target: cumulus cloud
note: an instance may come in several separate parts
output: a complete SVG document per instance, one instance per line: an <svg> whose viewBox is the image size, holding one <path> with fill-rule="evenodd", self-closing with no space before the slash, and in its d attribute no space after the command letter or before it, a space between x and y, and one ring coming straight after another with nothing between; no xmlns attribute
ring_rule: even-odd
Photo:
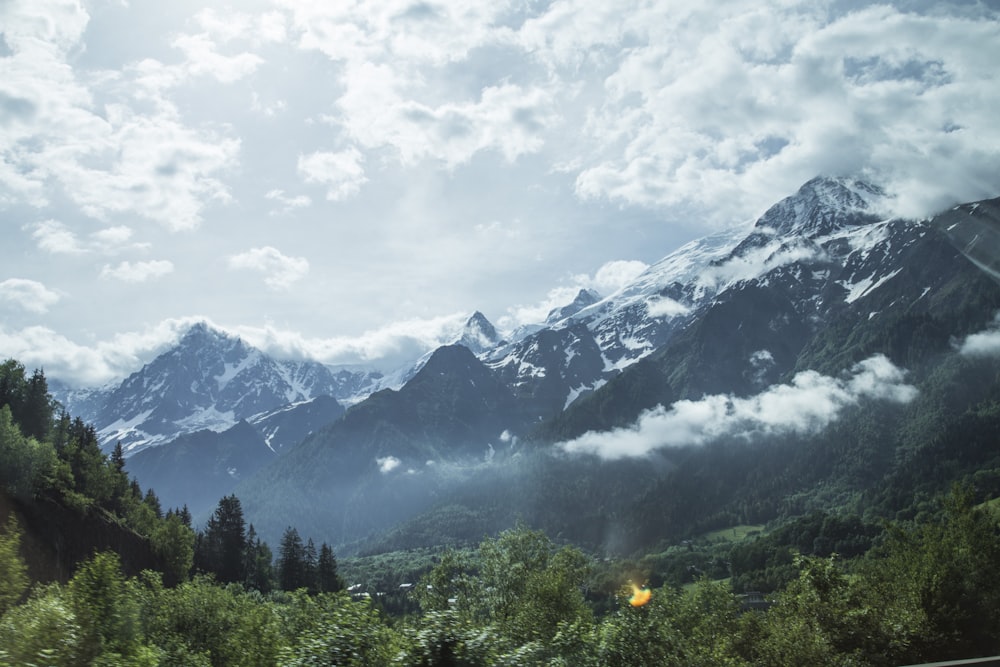
<svg viewBox="0 0 1000 667"><path fill-rule="evenodd" d="M47 375L80 386L96 386L115 379L119 379L136 370L144 363L179 340L180 336L194 323L207 320L202 317L168 318L142 330L117 334L110 338L88 345L74 341L48 327L32 326L21 329L9 329L0 324L0 349L28 366L44 366Z"/></svg>
<svg viewBox="0 0 1000 667"><path fill-rule="evenodd" d="M972 357L996 356L1000 356L1000 313L994 319L993 326L983 331L972 334L959 343L958 349L961 354Z"/></svg>
<svg viewBox="0 0 1000 667"><path fill-rule="evenodd" d="M387 474L401 465L401 460L393 456L389 456L385 457L380 457L376 458L376 463L378 466L380 473Z"/></svg>
<svg viewBox="0 0 1000 667"><path fill-rule="evenodd" d="M633 426L605 432L590 432L558 446L566 452L592 454L605 459L615 459L644 456L660 448L702 445L723 437L816 433L838 418L844 409L865 400L882 400L899 403L910 402L918 391L904 382L905 373L882 355L876 355L856 364L847 375L840 377L825 376L814 371L799 372L789 384L775 385L752 397L742 398L725 395L711 395L696 401L690 400L678 401L668 408L660 406L642 414Z"/></svg>
<svg viewBox="0 0 1000 667"><path fill-rule="evenodd" d="M280 358L314 359L330 364L360 364L377 368L383 371L395 370L442 345L454 342L461 334L469 313L455 313L449 315L423 319L419 318L399 320L354 336L310 337L289 329L281 329L269 324L262 327L240 326L234 331L255 346Z"/></svg>
<svg viewBox="0 0 1000 667"><path fill-rule="evenodd" d="M647 316L655 318L670 318L684 315L690 312L690 308L679 302L668 297L661 297L647 302Z"/></svg>
<svg viewBox="0 0 1000 667"><path fill-rule="evenodd" d="M252 249L229 257L228 264L231 269L242 270L252 270L264 274L264 282L269 288L277 290L289 288L293 284L305 277L309 269L309 262L304 258L286 256L273 247L267 246Z"/></svg>
<svg viewBox="0 0 1000 667"><path fill-rule="evenodd" d="M320 151L298 156L298 170L307 183L324 184L327 188L326 200L339 201L348 198L358 193L361 187L368 181L363 168L364 157L356 148L352 147L339 152L328 152Z"/></svg>
<svg viewBox="0 0 1000 667"><path fill-rule="evenodd" d="M122 225L104 228L81 236L64 223L49 219L25 227L32 230L31 235L40 249L53 254L82 255L93 253L102 254L114 254L129 250L147 250L150 244L132 242L133 230L129 227Z"/></svg>
<svg viewBox="0 0 1000 667"><path fill-rule="evenodd" d="M617 292L632 282L649 267L646 263L635 260L612 260L604 264L593 274L575 274L568 277L567 283L549 290L544 300L536 304L520 305L509 308L506 314L497 321L501 328L511 330L522 325L542 323L552 310L568 305L575 299L581 289L595 290L601 296L608 296Z"/></svg>
<svg viewBox="0 0 1000 667"><path fill-rule="evenodd" d="M48 312L49 308L59 301L60 297L58 293L48 289L44 284L30 279L11 278L0 282L0 299L14 304L31 313L42 314Z"/></svg>
<svg viewBox="0 0 1000 667"><path fill-rule="evenodd" d="M922 15L881 4L845 14L828 13L818 2L766 6L750 2L680 6L662 2L641 7L623 1L607 6L577 6L570 17L567 3L553 3L547 12L524 27L522 37L545 54L558 71L598 47L611 58L613 72L605 80L603 104L589 114L587 132L599 148L596 159L582 165L575 184L578 195L585 199L609 199L649 206L669 206L687 202L709 206L713 213L731 221L741 210L760 210L776 197L775 187L787 191L814 173L868 173L897 193L897 213L920 215L941 208L954 199L971 201L995 192L997 179L987 173L997 158L998 129L987 120L990 106L1000 101L997 71L988 72L986 63L1000 56L1000 26L995 15L964 15L961 10ZM537 26L568 21L577 28L565 37L543 37ZM960 102L971 97L978 101L971 106ZM627 38L634 46L619 49Z"/></svg>
<svg viewBox="0 0 1000 667"><path fill-rule="evenodd" d="M151 261L143 261L132 263L128 261L123 261L116 268L106 264L102 269L100 274L102 278L106 278L135 283L144 282L148 280L158 278L173 272L174 266L169 260L155 260Z"/></svg>
<svg viewBox="0 0 1000 667"><path fill-rule="evenodd" d="M0 65L0 95L14 95L30 110L16 123L4 123L0 138L0 180L6 187L5 199L44 207L63 194L86 215L101 219L124 212L145 217L177 230L199 225L205 205L229 200L228 190L216 177L217 172L234 164L240 142L213 130L194 129L184 124L176 107L160 94L166 82L176 82L176 77L165 76L163 67L149 60L119 72L99 77L79 74L73 67L73 49L79 50L90 16L77 3L45 3L5 2L0 12L4 27L4 38L11 52ZM149 100L156 106L151 110L136 111L137 103ZM95 91L99 85L105 103L95 105Z"/></svg>

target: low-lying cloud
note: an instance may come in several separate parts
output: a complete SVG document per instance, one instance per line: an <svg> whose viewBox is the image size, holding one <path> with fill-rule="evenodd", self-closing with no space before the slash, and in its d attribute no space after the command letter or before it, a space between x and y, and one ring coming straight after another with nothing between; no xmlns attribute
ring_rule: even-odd
<svg viewBox="0 0 1000 667"><path fill-rule="evenodd" d="M962 341L958 346L958 351L965 356L975 357L1000 356L1000 313L994 319L993 326L983 331L971 334Z"/></svg>
<svg viewBox="0 0 1000 667"><path fill-rule="evenodd" d="M590 432L558 446L566 452L595 455L608 460L645 456L660 448L703 445L724 437L740 436L750 438L756 436L816 433L837 419L845 409L864 400L882 400L905 404L917 396L917 388L905 383L905 372L883 355L875 355L857 364L843 377L830 377L811 370L798 373L789 384L775 385L755 396L740 398L729 395L710 395L696 401L688 400L678 401L669 407L659 406L643 413L632 426L605 432Z"/></svg>

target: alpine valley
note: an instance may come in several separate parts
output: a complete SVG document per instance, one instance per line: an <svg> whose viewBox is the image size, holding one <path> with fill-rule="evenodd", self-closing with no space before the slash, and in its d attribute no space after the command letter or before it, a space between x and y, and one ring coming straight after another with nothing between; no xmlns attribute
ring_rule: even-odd
<svg viewBox="0 0 1000 667"><path fill-rule="evenodd" d="M536 325L502 336L481 313L474 313L452 343L389 374L273 359L242 341L203 324L192 327L174 347L115 385L89 391L52 384L53 392L69 412L94 425L105 452L122 443L127 471L171 508L186 505L200 522L226 494L235 493L258 534L274 544L289 525L345 554L466 545L522 521L598 554L648 552L715 529L786 520L836 508L865 518L907 518L957 481L971 481L984 496L1000 495L1000 458L994 440L1000 426L1000 359L971 344L990 334L1000 305L1000 286L988 270L998 251L983 244L996 230L999 199L963 205L924 221L887 218L887 196L875 185L854 179L821 177L809 181L751 225L707 236L672 252L614 295L584 291Z"/></svg>

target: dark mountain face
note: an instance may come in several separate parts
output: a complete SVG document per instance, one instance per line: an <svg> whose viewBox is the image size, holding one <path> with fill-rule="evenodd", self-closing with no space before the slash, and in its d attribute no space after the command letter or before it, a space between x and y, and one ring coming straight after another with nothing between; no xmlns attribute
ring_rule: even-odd
<svg viewBox="0 0 1000 667"><path fill-rule="evenodd" d="M465 347L456 345L439 348L400 391L381 390L348 410L341 420L314 434L237 489L248 513L257 517L255 524L262 535L276 535L293 521L307 533L338 543L390 525L427 506L463 467L474 467L508 453L518 434L527 428L527 418L511 391ZM306 508L325 508L320 512L302 512Z"/></svg>
<svg viewBox="0 0 1000 667"><path fill-rule="evenodd" d="M164 508L178 508L186 504L195 517L208 515L221 497L229 494L240 480L251 476L277 456L255 429L244 420L224 432L205 430L183 435L166 445L144 449L126 460L126 469L131 476L135 477L143 488L155 490Z"/></svg>
<svg viewBox="0 0 1000 667"><path fill-rule="evenodd" d="M558 414L581 395L588 393L602 384L615 373L607 369L601 350L589 329L583 324L572 324L562 329L545 329L513 345L503 348L487 364L523 404L527 412L536 420L550 418Z"/></svg>

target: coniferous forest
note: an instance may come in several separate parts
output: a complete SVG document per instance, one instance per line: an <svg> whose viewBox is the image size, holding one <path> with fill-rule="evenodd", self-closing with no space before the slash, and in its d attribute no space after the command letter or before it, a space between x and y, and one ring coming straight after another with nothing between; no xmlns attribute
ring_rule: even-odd
<svg viewBox="0 0 1000 667"><path fill-rule="evenodd" d="M44 374L8 359L0 369L0 665L896 665L994 654L1000 644L1000 537L992 497L996 476L979 460L976 474L962 474L961 457L974 457L978 440L986 453L997 432L997 404L987 396L946 430L929 416L926 428L937 429L935 462L907 466L918 489L909 505L883 496L881 504L898 508L892 517L856 513L850 501L761 525L733 525L624 557L604 558L521 523L471 545L396 552L396 557L354 557L340 564L332 549L289 526L275 548L260 539L234 494L223 498L203 526L193 525L187 508L163 508L154 492L127 478L120 447L107 456L99 449L93 428L64 413L48 392ZM949 436L971 443L949 459ZM957 474L941 477L942 464Z"/></svg>

